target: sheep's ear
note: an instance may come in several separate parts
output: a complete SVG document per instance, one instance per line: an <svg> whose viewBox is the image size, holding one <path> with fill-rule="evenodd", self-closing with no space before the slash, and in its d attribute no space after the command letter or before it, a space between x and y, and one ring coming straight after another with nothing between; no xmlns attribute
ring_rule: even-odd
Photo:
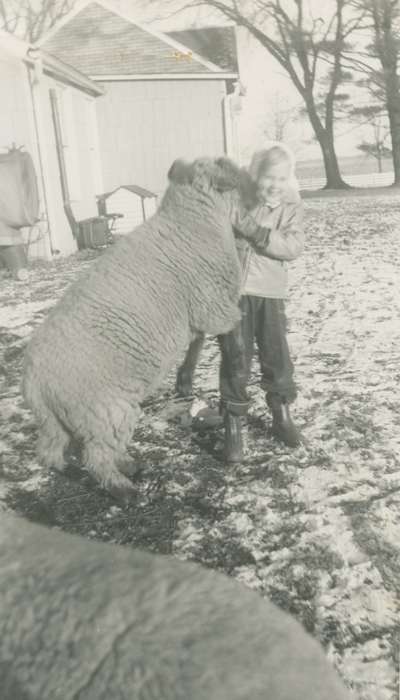
<svg viewBox="0 0 400 700"><path fill-rule="evenodd" d="M170 182L178 185L191 184L193 178L193 174L191 165L180 159L176 159L172 164L168 172L168 178Z"/></svg>
<svg viewBox="0 0 400 700"><path fill-rule="evenodd" d="M213 177L213 186L220 191L228 191L236 188L239 186L240 178L240 170L236 164L230 159L225 157L216 159Z"/></svg>

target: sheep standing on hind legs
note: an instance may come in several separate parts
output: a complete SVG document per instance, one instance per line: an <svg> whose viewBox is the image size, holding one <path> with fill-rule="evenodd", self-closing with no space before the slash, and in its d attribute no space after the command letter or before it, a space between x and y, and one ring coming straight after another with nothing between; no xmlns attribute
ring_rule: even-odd
<svg viewBox="0 0 400 700"><path fill-rule="evenodd" d="M32 337L26 352L22 392L39 422L38 457L45 466L63 469L65 451L72 440L81 446L83 463L99 483L118 497L125 497L134 486L124 474L135 473L126 450L140 413L140 405L169 372L195 336L202 333L213 335L229 332L239 320L240 269L231 226L234 207L238 207L242 173L230 160L200 159L189 165L176 160L169 173L170 184L156 214L105 253L73 284Z"/></svg>

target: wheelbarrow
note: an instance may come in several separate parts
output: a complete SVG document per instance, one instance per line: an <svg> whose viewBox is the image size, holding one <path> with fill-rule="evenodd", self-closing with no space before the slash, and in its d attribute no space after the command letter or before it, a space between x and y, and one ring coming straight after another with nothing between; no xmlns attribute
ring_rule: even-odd
<svg viewBox="0 0 400 700"><path fill-rule="evenodd" d="M115 226L117 220L124 215L117 213L109 213L79 221L77 223L78 234L77 237L77 242L79 250L87 248L95 248L104 246L114 242Z"/></svg>

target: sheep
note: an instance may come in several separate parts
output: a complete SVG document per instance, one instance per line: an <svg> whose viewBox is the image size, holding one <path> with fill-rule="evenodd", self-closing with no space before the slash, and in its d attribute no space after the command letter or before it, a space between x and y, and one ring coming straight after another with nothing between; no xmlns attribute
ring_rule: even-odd
<svg viewBox="0 0 400 700"><path fill-rule="evenodd" d="M156 555L115 545L96 543L45 528L11 515L0 514L0 683L2 700L235 700L345 700L350 697L319 646L295 620L256 593L220 573L164 555Z"/></svg>
<svg viewBox="0 0 400 700"><path fill-rule="evenodd" d="M205 341L205 333L195 335L188 347L182 363L178 368L176 377L175 390L178 397L185 398L190 398L193 394L193 383L194 375ZM250 210L254 208L258 202L257 195L257 183L245 168L241 168L237 174L237 179L238 183L237 188L240 198L242 204L245 209ZM246 232L238 231L242 235Z"/></svg>
<svg viewBox="0 0 400 700"><path fill-rule="evenodd" d="M117 498L128 499L134 485L128 477L134 475L136 468L126 451L140 414L140 405L156 388L176 363L193 338L205 333L214 335L230 331L240 318L239 303L241 272L231 227L232 209L240 202L243 173L227 158L202 158L190 163L175 160L168 174L170 184L155 215L106 251L78 281L71 286L30 340L25 354L22 389L26 404L36 416L39 433L37 451L40 462L48 468L64 469L66 451L72 445L80 447L83 464L99 484Z"/></svg>

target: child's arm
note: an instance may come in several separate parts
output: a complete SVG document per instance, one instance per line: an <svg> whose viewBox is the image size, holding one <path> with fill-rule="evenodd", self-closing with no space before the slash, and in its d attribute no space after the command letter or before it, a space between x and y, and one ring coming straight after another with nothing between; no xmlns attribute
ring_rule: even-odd
<svg viewBox="0 0 400 700"><path fill-rule="evenodd" d="M285 261L290 261L296 259L302 252L304 248L304 237L303 226L304 210L302 202L293 205L287 221L283 227L270 229L259 227L257 231L243 231L239 229L241 234L250 242L258 254L275 259Z"/></svg>
<svg viewBox="0 0 400 700"><path fill-rule="evenodd" d="M301 201L293 206L286 223L282 228L275 228L271 229L267 240L259 244L255 243L254 247L259 254L280 260L289 261L293 260L300 256L304 248L304 231L303 227L304 215L304 207Z"/></svg>
<svg viewBox="0 0 400 700"><path fill-rule="evenodd" d="M240 201L240 197L236 192L231 199L231 223L234 231L254 245L255 241L263 242L268 239L270 230L264 227L260 226Z"/></svg>

